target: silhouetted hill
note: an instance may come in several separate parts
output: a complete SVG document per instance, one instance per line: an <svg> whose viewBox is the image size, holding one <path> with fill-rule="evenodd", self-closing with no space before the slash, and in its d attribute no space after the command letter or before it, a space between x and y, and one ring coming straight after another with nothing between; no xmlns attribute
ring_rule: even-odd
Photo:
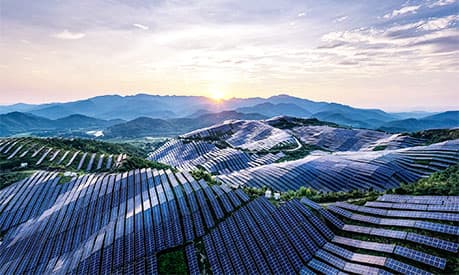
<svg viewBox="0 0 459 275"><path fill-rule="evenodd" d="M15 112L0 115L0 136L5 136L23 133L30 133L47 131L70 130L81 130L99 128L104 128L124 121L121 120L112 120L108 121L77 114L54 120L27 113Z"/></svg>
<svg viewBox="0 0 459 275"><path fill-rule="evenodd" d="M393 132L409 132L425 130L432 129L439 129L452 128L459 127L459 111L449 111L441 113L419 119L408 119L392 121L384 124L379 128L384 131Z"/></svg>
<svg viewBox="0 0 459 275"><path fill-rule="evenodd" d="M105 137L111 138L118 137L130 137L153 136L176 136L190 131L220 123L226 120L234 119L257 120L267 118L258 114L244 114L232 111L225 111L225 112L205 114L195 118L180 118L164 120L166 119L156 119L145 117L138 118L127 122L108 127L104 132Z"/></svg>
<svg viewBox="0 0 459 275"><path fill-rule="evenodd" d="M29 113L51 119L56 119L75 114L79 114L98 119L107 120L117 119L132 120L141 117L147 117L161 119L196 118L204 114L218 113L224 110L235 111L242 113L258 113L269 117L283 115L302 117L312 117L346 126L375 129L381 128L393 131L403 131L407 130L403 123L415 123L415 130L442 126L442 123L431 125L418 121L394 122L412 118L420 119L426 122L427 118L435 121L439 120L425 112L401 113L388 113L378 109L364 109L336 103L318 102L287 95L278 95L267 98L256 97L252 98L234 98L217 102L204 96L166 96L143 94L138 94L131 96L108 95L64 103L53 103L33 105L27 104L18 104L6 106L0 106L0 113L25 110ZM444 120L452 120L449 118L442 118ZM396 124L386 124L392 122Z"/></svg>
<svg viewBox="0 0 459 275"><path fill-rule="evenodd" d="M269 117L285 115L285 116L306 117L310 117L311 113L295 104L291 103L281 103L275 104L268 102L249 107L244 107L236 109L237 112L246 113L258 113Z"/></svg>

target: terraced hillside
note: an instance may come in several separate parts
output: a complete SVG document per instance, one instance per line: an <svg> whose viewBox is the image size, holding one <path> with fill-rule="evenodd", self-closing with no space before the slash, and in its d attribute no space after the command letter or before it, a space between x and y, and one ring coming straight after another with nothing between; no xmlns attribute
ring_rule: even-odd
<svg viewBox="0 0 459 275"><path fill-rule="evenodd" d="M103 146L94 147L88 146L92 141L75 142L71 140L57 139L25 138L13 138L0 140L0 152L6 160L27 163L28 166L36 168L60 167L67 169L86 171L109 170L118 166L128 156L124 151L124 147L114 145L110 148L110 144L103 144ZM85 151L85 149L94 150L93 152L89 151ZM101 142L93 142L97 144Z"/></svg>
<svg viewBox="0 0 459 275"><path fill-rule="evenodd" d="M396 150L347 152L325 155L313 155L299 160L272 164L237 171L229 174L217 176L218 180L231 186L266 187L280 191L296 190L302 186L324 191L346 191L356 189L365 189L384 190L397 187L402 183L411 183L434 172L442 170L459 162L459 140L452 140L427 146L419 146Z"/></svg>
<svg viewBox="0 0 459 275"><path fill-rule="evenodd" d="M254 151L269 150L276 147L281 147L290 146L294 147L298 144L296 140L292 135L281 129L273 127L263 121L235 120L230 120L223 123L190 132L181 136L182 138L191 139L209 139L223 141L230 145L231 147Z"/></svg>
<svg viewBox="0 0 459 275"><path fill-rule="evenodd" d="M309 200L290 200L277 208L264 197L252 199L240 189L234 190L224 186L210 185L203 181L196 181L186 172L141 169L117 174L89 174L73 178L67 183L56 184L59 180L57 173L40 171L31 177L0 191L0 226L3 237L0 247L0 274L41 273L63 273L92 274L99 273L156 274L163 271L162 266L168 266L169 271L182 263L185 272L191 274L290 273L313 274L317 273L336 274L340 273L375 274L401 273L406 274L450 273L458 265L453 260L457 257L458 215L459 197L425 197L385 196L365 206L338 203L325 209ZM386 210L401 205L422 205L415 211ZM184 262L170 265L162 261L173 258ZM374 218L348 213L353 212L369 213L369 208ZM343 212L342 220L329 211ZM356 225L354 219L371 226Z"/></svg>
<svg viewBox="0 0 459 275"><path fill-rule="evenodd" d="M264 154L249 153L238 149L229 148L220 149L211 142L201 141L189 141L172 139L156 150L149 155L149 159L155 161L167 164L176 167L180 169L189 171L202 168L210 173L217 174L223 174L251 167L255 167L267 164L273 163L285 155L281 152L274 154L270 153Z"/></svg>
<svg viewBox="0 0 459 275"><path fill-rule="evenodd" d="M315 145L331 151L357 151L361 150L365 151L390 150L416 146L422 145L424 140L400 134L388 134L383 132L371 130L341 128L326 126L304 126L292 128L291 132L306 144Z"/></svg>

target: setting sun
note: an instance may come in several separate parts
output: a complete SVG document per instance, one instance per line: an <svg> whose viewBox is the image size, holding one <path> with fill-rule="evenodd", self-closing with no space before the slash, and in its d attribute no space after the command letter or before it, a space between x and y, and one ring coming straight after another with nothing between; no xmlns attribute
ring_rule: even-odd
<svg viewBox="0 0 459 275"><path fill-rule="evenodd" d="M220 90L213 90L212 92L211 90L210 97L213 99L217 101L219 101L223 99L224 99L225 93Z"/></svg>

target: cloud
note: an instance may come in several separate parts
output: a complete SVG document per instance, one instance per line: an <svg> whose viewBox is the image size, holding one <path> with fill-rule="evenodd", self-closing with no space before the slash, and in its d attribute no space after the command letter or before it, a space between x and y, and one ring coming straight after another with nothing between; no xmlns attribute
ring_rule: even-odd
<svg viewBox="0 0 459 275"><path fill-rule="evenodd" d="M148 26L140 24L135 23L134 25L133 23L133 26L139 29L146 30L150 29L149 28Z"/></svg>
<svg viewBox="0 0 459 275"><path fill-rule="evenodd" d="M69 30L65 30L59 33L53 34L52 36L59 39L68 40L75 40L83 38L86 34L85 33L71 32Z"/></svg>
<svg viewBox="0 0 459 275"><path fill-rule="evenodd" d="M299 13L297 16L299 17L303 17L307 14L304 12Z"/></svg>
<svg viewBox="0 0 459 275"><path fill-rule="evenodd" d="M438 18L430 18L403 24L397 23L390 25L383 25L331 32L323 35L321 39L324 43L315 49L324 56L332 56L329 60L331 64L354 66L357 62L359 66L367 68L373 64L380 64L383 69L393 68L404 72L425 71L441 71L446 72L457 71L458 67L455 63L459 50L456 45L459 41L459 31L455 29L455 22L459 16L455 15L451 15Z"/></svg>
<svg viewBox="0 0 459 275"><path fill-rule="evenodd" d="M383 16L383 18L387 19L395 17L401 15L409 13L416 13L416 12L421 6L419 5L417 6L409 6L403 7L397 10L393 10L392 13L389 13Z"/></svg>
<svg viewBox="0 0 459 275"><path fill-rule="evenodd" d="M340 17L334 20L335 23L342 22L348 19L348 16L343 16L341 17Z"/></svg>
<svg viewBox="0 0 459 275"><path fill-rule="evenodd" d="M456 0L439 0L429 5L430 8L442 6L448 5L452 4L456 2Z"/></svg>
<svg viewBox="0 0 459 275"><path fill-rule="evenodd" d="M459 16L455 15L445 17L441 18L434 18L429 20L425 23L417 28L425 30L427 30L427 31L444 29L451 25L453 25L456 20L457 22L457 20Z"/></svg>

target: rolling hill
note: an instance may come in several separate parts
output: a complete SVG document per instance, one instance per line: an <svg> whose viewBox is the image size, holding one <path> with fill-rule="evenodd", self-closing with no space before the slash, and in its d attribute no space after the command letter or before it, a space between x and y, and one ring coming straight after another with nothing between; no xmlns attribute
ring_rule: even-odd
<svg viewBox="0 0 459 275"><path fill-rule="evenodd" d="M16 134L41 132L45 131L74 130L86 130L98 128L104 128L124 121L121 120L103 120L78 114L71 115L55 120L42 117L33 114L17 112L14 112L0 115L0 136L7 136Z"/></svg>
<svg viewBox="0 0 459 275"><path fill-rule="evenodd" d="M254 120L267 118L258 114L244 114L233 111L224 111L226 112L204 114L200 116L193 118L158 119L143 117L139 118L123 123L114 125L107 128L104 132L105 137L131 137L154 136L175 136L197 129L210 126L231 119L239 119Z"/></svg>
<svg viewBox="0 0 459 275"><path fill-rule="evenodd" d="M390 132L409 132L425 130L434 129L454 128L459 127L459 111L449 111L433 115L418 119L413 118L388 122L382 125L379 129Z"/></svg>

